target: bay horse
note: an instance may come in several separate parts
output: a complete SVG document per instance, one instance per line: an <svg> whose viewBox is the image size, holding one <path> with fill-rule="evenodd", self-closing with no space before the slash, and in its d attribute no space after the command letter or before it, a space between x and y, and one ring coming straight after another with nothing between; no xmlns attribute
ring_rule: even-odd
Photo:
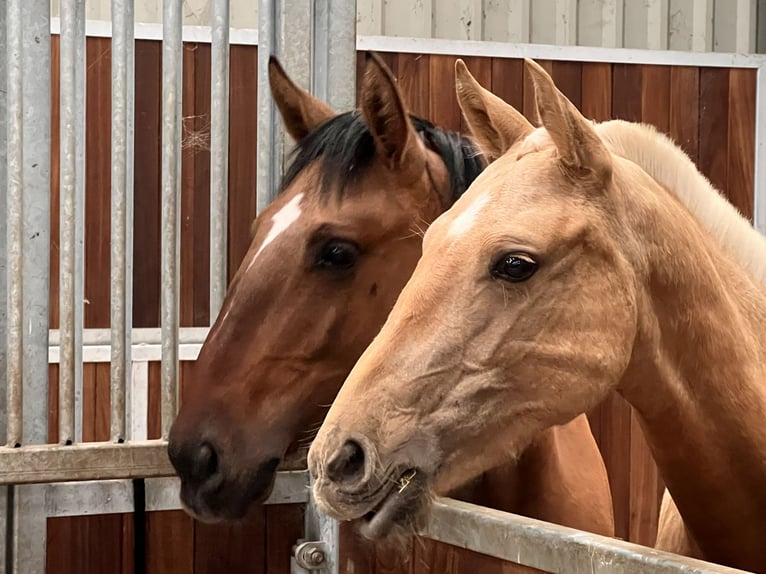
<svg viewBox="0 0 766 574"><path fill-rule="evenodd" d="M485 166L485 161L469 138L443 130L409 114L391 72L377 56L368 55L360 93L361 110L338 114L290 81L275 58L269 61L270 86L288 132L297 142L294 158L286 171L279 196L253 223L251 245L229 288L221 310L187 378L182 405L170 433L168 453L181 482L181 499L186 512L203 521L238 520L251 505L269 496L277 469L317 427L347 374L379 330L420 257L423 229L453 204ZM475 502L606 535L614 534L612 501L603 461L584 414L563 425L543 430L513 462L468 485L451 484L450 493ZM361 531L370 538L384 534L368 526Z"/></svg>
<svg viewBox="0 0 766 574"><path fill-rule="evenodd" d="M540 66L527 59L545 139L516 110L500 107L469 84L458 85L460 104L477 140L498 155L450 210L434 221L424 236L422 257L380 332L350 372L309 451L309 468L315 478L314 494L322 510L342 520L406 521L424 510L431 490L444 491L518 453L537 433L587 412L616 389L636 410L654 458L687 527L707 560L751 571L766 572L766 425L766 293L761 282L678 198L634 162L611 152L593 124L583 117ZM762 246L751 242L735 247L747 252Z"/></svg>

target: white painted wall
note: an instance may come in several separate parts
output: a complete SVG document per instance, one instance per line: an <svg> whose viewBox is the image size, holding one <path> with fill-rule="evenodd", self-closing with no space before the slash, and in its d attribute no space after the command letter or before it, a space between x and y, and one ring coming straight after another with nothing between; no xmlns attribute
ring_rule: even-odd
<svg viewBox="0 0 766 574"><path fill-rule="evenodd" d="M357 0L358 34L375 35L550 44L729 52L756 52L756 36L761 35L760 49L765 50L766 26L756 26L759 20L766 20L763 0ZM231 21L234 28L257 29L257 0L231 0ZM184 24L208 26L210 15L210 0L184 0ZM161 0L136 0L136 21L144 23L161 23ZM87 18L91 20L110 20L110 0L86 0ZM57 17L59 0L52 0L53 15Z"/></svg>

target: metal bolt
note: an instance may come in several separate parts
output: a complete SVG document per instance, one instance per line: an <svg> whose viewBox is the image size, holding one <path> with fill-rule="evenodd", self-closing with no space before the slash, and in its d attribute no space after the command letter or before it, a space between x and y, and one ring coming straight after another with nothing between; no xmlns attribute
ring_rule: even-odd
<svg viewBox="0 0 766 574"><path fill-rule="evenodd" d="M314 548L308 552L308 554L306 557L306 561L313 566L319 566L324 562L325 558L324 552L318 549Z"/></svg>

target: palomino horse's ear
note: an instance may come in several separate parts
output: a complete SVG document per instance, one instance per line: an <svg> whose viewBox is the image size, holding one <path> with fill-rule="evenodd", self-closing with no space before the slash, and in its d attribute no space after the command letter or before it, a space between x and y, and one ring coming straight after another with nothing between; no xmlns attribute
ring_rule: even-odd
<svg viewBox="0 0 766 574"><path fill-rule="evenodd" d="M532 60L524 59L535 86L536 104L541 121L557 148L562 166L572 175L578 177L594 177L604 182L611 176L612 160L609 152L592 125L566 97L557 89L552 79L544 69Z"/></svg>
<svg viewBox="0 0 766 574"><path fill-rule="evenodd" d="M504 154L513 144L533 131L534 127L525 117L509 104L480 85L478 81L472 76L462 59L458 59L455 64L455 72L456 90L458 102L474 138L489 161L493 161Z"/></svg>
<svg viewBox="0 0 766 574"><path fill-rule="evenodd" d="M286 74L276 57L272 55L269 59L268 69L270 85L273 96L282 116L287 131L293 139L297 141L301 139L320 125L336 115L330 107L296 85Z"/></svg>
<svg viewBox="0 0 766 574"><path fill-rule="evenodd" d="M362 82L360 97L363 115L374 140L377 153L391 169L400 169L406 166L407 170L417 174L422 172L425 153L419 141L391 71L377 55L366 52L366 67Z"/></svg>

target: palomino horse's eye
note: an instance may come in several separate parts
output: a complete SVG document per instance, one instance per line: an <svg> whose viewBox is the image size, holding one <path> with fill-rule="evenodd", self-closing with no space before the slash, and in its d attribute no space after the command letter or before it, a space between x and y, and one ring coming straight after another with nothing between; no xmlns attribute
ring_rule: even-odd
<svg viewBox="0 0 766 574"><path fill-rule="evenodd" d="M511 282L520 282L528 279L534 274L538 267L538 265L532 258L525 254L521 253L507 253L500 257L492 267L491 270L493 277Z"/></svg>
<svg viewBox="0 0 766 574"><path fill-rule="evenodd" d="M354 243L344 240L336 239L332 239L322 246L316 256L315 265L321 268L342 270L351 268L356 264L359 254L359 249Z"/></svg>

